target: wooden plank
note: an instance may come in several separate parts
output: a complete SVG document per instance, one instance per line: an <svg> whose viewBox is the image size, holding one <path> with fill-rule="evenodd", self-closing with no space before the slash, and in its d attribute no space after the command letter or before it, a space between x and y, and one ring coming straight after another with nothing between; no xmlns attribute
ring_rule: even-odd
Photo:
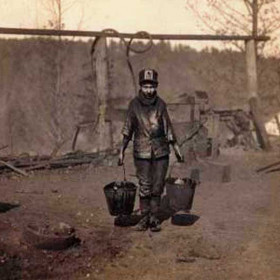
<svg viewBox="0 0 280 280"><path fill-rule="evenodd" d="M111 123L106 122L106 115L108 108L107 100L109 99L109 83L108 70L107 49L107 45L106 38L99 38L96 48L96 59L95 63L96 71L96 77L97 91L99 103L99 121L97 129L98 137L99 138L98 145L99 150L103 150L112 147L112 136L110 133L112 129L110 127Z"/></svg>
<svg viewBox="0 0 280 280"><path fill-rule="evenodd" d="M14 171L24 176L28 176L28 174L24 171L16 167L9 163L2 160L0 160L0 164L1 163L8 167Z"/></svg>
<svg viewBox="0 0 280 280"><path fill-rule="evenodd" d="M218 157L219 151L219 132L220 122L220 118L218 114L214 114L211 116L212 122L211 129L209 132L211 131L211 133L209 133L208 137L212 138L211 156L214 159Z"/></svg>
<svg viewBox="0 0 280 280"><path fill-rule="evenodd" d="M199 106L198 104L181 103L168 103L167 106L170 117L172 123L178 122L183 123L187 122L200 121Z"/></svg>
<svg viewBox="0 0 280 280"><path fill-rule="evenodd" d="M265 166L257 169L256 172L258 173L262 171L264 171L270 168L275 166L280 165L280 161L276 161L278 162L275 162L271 164Z"/></svg>
<svg viewBox="0 0 280 280"><path fill-rule="evenodd" d="M17 172L23 175L28 175L26 171L36 170L48 168L48 169L57 168L61 168L65 167L78 165L83 164L97 164L101 162L106 159L116 156L120 152L116 149L106 149L108 150L100 151L97 153L93 153L75 152L66 154L60 157L53 158L45 157L47 156L37 157L17 158L13 157L9 162L0 159L0 172L7 170L12 170Z"/></svg>
<svg viewBox="0 0 280 280"><path fill-rule="evenodd" d="M189 122L191 122L191 113L193 105L191 104L168 104L167 106L170 117L172 123L178 122L178 121L182 123Z"/></svg>
<svg viewBox="0 0 280 280"><path fill-rule="evenodd" d="M91 31L65 30L41 29L14 28L0 28L0 34L21 35L44 36L71 36L80 37L99 37L101 36L113 38L117 38L121 37L124 38L145 39L149 39L146 33L125 33L113 32ZM211 35L181 34L150 34L150 38L157 40L209 40L207 41L216 40L220 40L224 41L231 40L247 41L253 39L257 41L265 41L270 40L270 36L258 36L234 35Z"/></svg>
<svg viewBox="0 0 280 280"><path fill-rule="evenodd" d="M254 40L249 40L251 41L246 42L246 61L247 81L247 87L249 98L257 98L258 96L258 89L257 72L257 68L255 44Z"/></svg>

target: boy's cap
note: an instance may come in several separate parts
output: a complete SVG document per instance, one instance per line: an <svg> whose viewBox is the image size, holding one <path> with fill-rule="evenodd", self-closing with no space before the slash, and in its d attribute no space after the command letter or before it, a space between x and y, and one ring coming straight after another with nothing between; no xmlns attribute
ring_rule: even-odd
<svg viewBox="0 0 280 280"><path fill-rule="evenodd" d="M157 85L158 85L158 72L153 69L142 69L139 73L139 82L140 86L146 83L151 83Z"/></svg>

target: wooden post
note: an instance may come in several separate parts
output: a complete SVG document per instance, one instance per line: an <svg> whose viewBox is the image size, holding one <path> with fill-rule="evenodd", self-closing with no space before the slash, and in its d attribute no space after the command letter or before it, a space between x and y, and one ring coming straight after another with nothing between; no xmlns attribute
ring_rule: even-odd
<svg viewBox="0 0 280 280"><path fill-rule="evenodd" d="M218 157L219 153L219 134L220 118L219 114L213 114L209 116L209 125L207 126L208 130L208 138L209 136L212 140L211 153L211 157L212 159L216 159Z"/></svg>
<svg viewBox="0 0 280 280"><path fill-rule="evenodd" d="M98 42L96 48L96 65L95 63L96 71L96 76L97 92L99 104L99 121L97 129L98 145L98 150L101 151L111 148L111 138L110 131L111 133L110 124L111 123L106 121L106 117L108 109L109 87L108 65L107 54L107 46L106 37L101 37Z"/></svg>
<svg viewBox="0 0 280 280"><path fill-rule="evenodd" d="M247 78L248 82L247 83L249 99L249 104L256 130L258 141L261 147L265 150L270 150L271 147L269 141L266 130L265 129L264 122L262 118L261 113L259 110L258 89L257 71L256 52L255 40L246 41L246 58Z"/></svg>

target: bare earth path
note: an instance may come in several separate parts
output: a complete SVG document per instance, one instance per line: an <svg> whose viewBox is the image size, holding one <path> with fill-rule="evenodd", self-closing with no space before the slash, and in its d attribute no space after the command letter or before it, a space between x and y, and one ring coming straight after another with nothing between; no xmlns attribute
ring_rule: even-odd
<svg viewBox="0 0 280 280"><path fill-rule="evenodd" d="M187 227L172 225L169 218L162 223L163 230L159 233L135 233L130 227L122 228L113 226L113 217L109 216L103 192L103 186L112 181L122 179L122 169L118 167L80 167L76 169L38 172L29 178L1 178L1 202L18 202L22 206L0 214L0 279L68 279L72 280L89 279L117 279L135 280L172 279L177 280L227 279L278 280L280 273L280 241L279 237L280 223L279 217L280 185L280 172L268 174L256 174L254 169L277 160L278 155L274 153L255 153L236 150L228 150L221 154L220 160L232 163L232 180L228 183L219 183L214 180L204 180L197 189L192 213L200 218L192 225ZM41 251L33 248L22 238L22 232L27 223L53 224L64 221L74 227L82 242L79 247L63 251ZM131 157L126 158L127 174L133 174L134 170ZM136 183L134 177L127 177Z"/></svg>

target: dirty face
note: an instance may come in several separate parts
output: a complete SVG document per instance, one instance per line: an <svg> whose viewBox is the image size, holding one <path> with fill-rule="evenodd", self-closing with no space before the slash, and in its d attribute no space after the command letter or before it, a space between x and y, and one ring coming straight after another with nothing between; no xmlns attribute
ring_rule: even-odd
<svg viewBox="0 0 280 280"><path fill-rule="evenodd" d="M156 94L156 92L157 86L154 84L150 83L146 83L141 86L141 90L145 98L149 99L153 98Z"/></svg>

